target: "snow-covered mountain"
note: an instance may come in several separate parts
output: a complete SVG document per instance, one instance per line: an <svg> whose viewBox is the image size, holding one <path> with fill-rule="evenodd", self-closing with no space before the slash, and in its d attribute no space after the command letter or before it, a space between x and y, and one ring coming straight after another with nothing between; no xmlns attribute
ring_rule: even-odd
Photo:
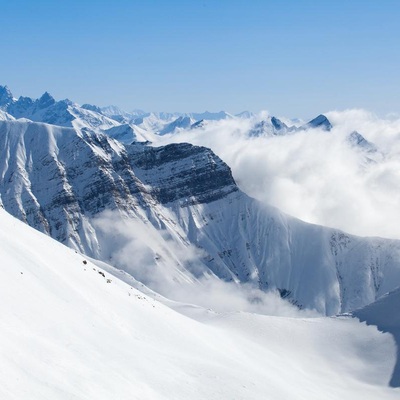
<svg viewBox="0 0 400 400"><path fill-rule="evenodd" d="M290 127L277 118L273 116L267 119L262 119L261 121L257 121L249 131L248 134L250 137L269 136L273 136L284 135L296 132L297 128L293 126Z"/></svg>
<svg viewBox="0 0 400 400"><path fill-rule="evenodd" d="M0 208L1 318L0 397L7 400L76 399L153 399L240 399L250 400L270 398L281 398L318 400L325 394L345 400L393 400L398 398L400 390L387 387L395 360L395 346L391 337L352 318L286 318L244 313L217 313L187 304L168 302L166 307L161 296L153 297L142 293L82 256L16 220Z"/></svg>
<svg viewBox="0 0 400 400"><path fill-rule="evenodd" d="M347 139L350 145L363 151L365 151L368 153L376 153L378 150L376 146L372 143L365 139L361 134L356 131L354 131L349 134Z"/></svg>
<svg viewBox="0 0 400 400"><path fill-rule="evenodd" d="M0 108L1 110L5 110L8 106L9 105L15 101L12 94L10 90L7 86L0 86Z"/></svg>
<svg viewBox="0 0 400 400"><path fill-rule="evenodd" d="M233 118L233 115L225 111L216 112L212 112L206 111L203 113L190 113L189 116L194 119L197 120L211 120L216 121Z"/></svg>
<svg viewBox="0 0 400 400"><path fill-rule="evenodd" d="M158 148L137 144L125 145L99 133L25 121L1 121L0 126L0 191L6 210L41 231L87 255L107 261L122 268L155 287L165 280L172 285L178 282L193 282L212 276L227 281L251 284L263 290L277 290L281 295L300 307L314 309L328 315L360 308L400 285L400 241L351 236L340 231L304 223L250 198L238 189L228 166L209 149L187 144L173 144ZM125 244L143 243L143 237L147 238L144 248L137 249L136 258L122 257L128 251Z"/></svg>
<svg viewBox="0 0 400 400"><path fill-rule="evenodd" d="M231 114L222 111L217 113L203 112L205 113L152 113L129 119L132 123L140 127L146 131L154 134L161 135L176 133L182 130L191 128L192 127L197 127L209 121L221 121L234 118Z"/></svg>
<svg viewBox="0 0 400 400"><path fill-rule="evenodd" d="M127 112L114 105L103 107L100 108L100 112L104 115L108 117L121 123L131 123L137 119L146 117L150 115L150 113L144 111L139 109L134 110L130 112Z"/></svg>
<svg viewBox="0 0 400 400"><path fill-rule="evenodd" d="M319 115L307 123L299 126L293 125L289 126L279 119L277 117L271 116L265 119L257 120L248 132L248 136L252 137L267 136L281 136L298 132L306 131L307 130L320 129L324 131L329 131L333 128L331 124L327 117L323 115Z"/></svg>
<svg viewBox="0 0 400 400"><path fill-rule="evenodd" d="M82 107L75 103L67 99L66 100L56 101L47 91L38 99L34 99L27 97L19 97L19 99L14 99L9 89L5 86L0 86L0 107L9 114L16 118L25 118L33 121L49 123L50 124L68 127L73 127L78 129L85 128L97 130L102 130L111 128L120 124L98 112L100 110L94 106L90 106Z"/></svg>
<svg viewBox="0 0 400 400"><path fill-rule="evenodd" d="M130 144L134 142L151 142L156 140L155 134L133 124L122 124L105 130L104 129L104 133L108 136L119 141L120 142L126 144Z"/></svg>
<svg viewBox="0 0 400 400"><path fill-rule="evenodd" d="M189 129L196 121L195 119L188 117L190 116L184 116L186 117L180 116L182 117L179 117L175 120L165 126L159 133L161 135L172 133L179 129Z"/></svg>
<svg viewBox="0 0 400 400"><path fill-rule="evenodd" d="M293 125L289 126L276 117L270 117L265 120L261 120L251 112L246 111L236 115L223 111L218 112L188 113L148 112L138 109L127 112L116 106L99 107L91 104L83 104L82 106L67 99L58 102L46 91L38 100L22 96L15 100L8 86L0 86L0 112L5 112L15 118L25 118L37 122L42 122L54 125L106 132L112 137L127 143L134 141L156 141L158 135L172 134L202 126L209 122L216 123L234 119L254 121L254 125L249 131L248 136L283 135L316 128L328 131L333 127L325 115L320 115L307 123L300 126ZM0 118L5 119L4 114L0 114Z"/></svg>
<svg viewBox="0 0 400 400"><path fill-rule="evenodd" d="M300 129L319 128L323 130L329 131L332 129L332 125L328 119L325 115L320 114L315 118L310 121L306 124L300 127Z"/></svg>

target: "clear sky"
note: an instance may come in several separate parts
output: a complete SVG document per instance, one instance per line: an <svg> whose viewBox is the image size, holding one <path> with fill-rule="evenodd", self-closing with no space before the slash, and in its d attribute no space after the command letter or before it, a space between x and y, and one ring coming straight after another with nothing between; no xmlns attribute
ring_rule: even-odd
<svg viewBox="0 0 400 400"><path fill-rule="evenodd" d="M140 108L151 111L218 111L223 109L235 113L245 110L257 111L265 109L274 114L292 117L306 117L330 110L361 107L382 115L400 110L400 1L396 0L281 0L210 0L74 1L0 0L0 84L7 84L15 95L38 97L46 90L58 99L69 98L79 103L90 103L100 105L115 104L126 110Z"/></svg>

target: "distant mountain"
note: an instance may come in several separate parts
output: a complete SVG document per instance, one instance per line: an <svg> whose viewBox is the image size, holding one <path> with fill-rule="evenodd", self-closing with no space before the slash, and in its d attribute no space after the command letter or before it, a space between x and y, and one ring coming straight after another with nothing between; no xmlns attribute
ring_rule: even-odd
<svg viewBox="0 0 400 400"><path fill-rule="evenodd" d="M254 113L253 113L249 111L244 111L242 112L234 115L236 116L234 117L246 119L253 118L255 116Z"/></svg>
<svg viewBox="0 0 400 400"><path fill-rule="evenodd" d="M206 111L203 113L191 113L189 114L193 119L198 120L216 120L229 119L233 118L232 114L230 114L224 111L216 112L210 112Z"/></svg>
<svg viewBox="0 0 400 400"><path fill-rule="evenodd" d="M199 121L193 123L190 127L190 129L196 129L205 127L207 125L207 121L203 120L199 120Z"/></svg>
<svg viewBox="0 0 400 400"><path fill-rule="evenodd" d="M193 119L187 116L181 116L172 122L166 125L159 133L161 135L172 133L176 131L178 129L189 129L196 121Z"/></svg>
<svg viewBox="0 0 400 400"><path fill-rule="evenodd" d="M272 116L262 120L255 123L249 131L248 136L280 136L300 132L311 129L321 129L327 131L331 130L332 126L328 119L324 115L320 115L315 118L307 123L302 125L298 127L294 125L289 126L276 117Z"/></svg>
<svg viewBox="0 0 400 400"><path fill-rule="evenodd" d="M122 123L133 123L135 119L146 117L150 115L150 113L144 111L139 109L128 112L122 110L116 106L111 105L100 109L102 114L112 119Z"/></svg>
<svg viewBox="0 0 400 400"><path fill-rule="evenodd" d="M378 151L377 147L372 143L368 141L359 133L355 131L354 131L348 135L347 139L348 143L352 146L363 150L369 153L374 153Z"/></svg>
<svg viewBox="0 0 400 400"><path fill-rule="evenodd" d="M10 90L7 86L0 86L0 108L1 110L5 110L8 106L10 104L14 101L14 99Z"/></svg>
<svg viewBox="0 0 400 400"><path fill-rule="evenodd" d="M320 128L321 129L326 131L330 131L332 128L332 126L330 122L326 116L321 114L322 115L319 115L315 118L310 121L306 124L300 127L300 129Z"/></svg>
<svg viewBox="0 0 400 400"><path fill-rule="evenodd" d="M293 133L297 131L297 128L293 126L289 127L284 123L276 117L272 116L267 119L264 119L260 121L255 123L249 132L249 136L279 136Z"/></svg>
<svg viewBox="0 0 400 400"><path fill-rule="evenodd" d="M26 118L34 121L47 123L60 126L70 127L74 127L78 129L85 128L97 130L108 129L118 125L118 123L100 113L98 107L90 105L81 106L68 100L56 101L47 91L37 100L27 97L21 97L17 100L12 97L11 93L7 87L0 86L0 94L3 100L1 103L4 111L16 118Z"/></svg>
<svg viewBox="0 0 400 400"><path fill-rule="evenodd" d="M97 113L102 114L102 109L99 107L94 105L88 104L84 104L80 107L87 110L93 111Z"/></svg>
<svg viewBox="0 0 400 400"><path fill-rule="evenodd" d="M119 141L124 144L131 144L135 142L151 142L155 139L155 135L139 127L132 124L123 124L104 130L104 133L110 137Z"/></svg>
<svg viewBox="0 0 400 400"><path fill-rule="evenodd" d="M0 86L0 109L17 118L24 118L34 121L48 123L54 125L99 131L107 131L113 137L122 137L126 140L136 140L136 136L141 139L149 140L157 135L172 133L176 130L189 129L199 121L215 121L235 118L230 114L224 111L217 112L191 113L148 112L138 109L127 112L114 105L101 107L91 104L85 104L81 106L69 100L56 101L47 91L38 100L22 96L16 100L7 86ZM252 114L244 111L238 118L249 118ZM121 134L130 131L135 134ZM112 128L123 126L117 129Z"/></svg>

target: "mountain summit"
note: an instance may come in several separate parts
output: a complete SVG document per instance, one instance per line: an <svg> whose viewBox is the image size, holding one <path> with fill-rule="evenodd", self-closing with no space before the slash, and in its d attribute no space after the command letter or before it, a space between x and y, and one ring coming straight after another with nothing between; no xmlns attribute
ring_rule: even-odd
<svg viewBox="0 0 400 400"><path fill-rule="evenodd" d="M12 94L10 90L7 86L0 86L0 108L6 109L5 108L13 101L13 97Z"/></svg>

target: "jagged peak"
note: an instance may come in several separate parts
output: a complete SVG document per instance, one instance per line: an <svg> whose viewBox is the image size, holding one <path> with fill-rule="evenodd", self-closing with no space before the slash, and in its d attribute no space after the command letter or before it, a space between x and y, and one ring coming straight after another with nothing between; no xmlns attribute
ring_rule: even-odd
<svg viewBox="0 0 400 400"><path fill-rule="evenodd" d="M87 110L96 112L102 114L102 109L99 107L95 105L89 104L84 104L80 107Z"/></svg>
<svg viewBox="0 0 400 400"><path fill-rule="evenodd" d="M232 115L222 110L218 112L209 112L207 109L205 112L201 113L190 113L191 117L195 119L196 120L204 119L205 120L215 120L228 119L232 118Z"/></svg>
<svg viewBox="0 0 400 400"><path fill-rule="evenodd" d="M63 103L67 105L76 105L76 103L75 103L71 100L67 98L66 99L59 101L59 103Z"/></svg>
<svg viewBox="0 0 400 400"><path fill-rule="evenodd" d="M31 104L35 101L30 97L24 96L20 96L17 101L19 103L27 103Z"/></svg>
<svg viewBox="0 0 400 400"><path fill-rule="evenodd" d="M347 136L347 140L350 144L350 145L361 148L368 151L369 152L376 152L377 150L376 146L372 143L365 139L359 132L355 131L353 131Z"/></svg>
<svg viewBox="0 0 400 400"><path fill-rule="evenodd" d="M250 111L243 111L237 114L235 114L235 117L239 118L248 119L254 117L254 113L253 113Z"/></svg>
<svg viewBox="0 0 400 400"><path fill-rule="evenodd" d="M10 94L11 96L11 92L8 86L6 85L2 86L1 84L0 86L0 94L5 93Z"/></svg>
<svg viewBox="0 0 400 400"><path fill-rule="evenodd" d="M309 128L321 128L327 131L330 131L332 128L332 126L330 122L326 116L322 114L321 114L316 117L308 122L305 126L304 128L306 129Z"/></svg>
<svg viewBox="0 0 400 400"><path fill-rule="evenodd" d="M206 125L206 121L203 119L200 120L195 122L190 126L190 129L195 129L204 127Z"/></svg>
<svg viewBox="0 0 400 400"><path fill-rule="evenodd" d="M56 102L54 98L46 91L38 100L38 105L39 103L40 108L44 108L48 107L52 105Z"/></svg>
<svg viewBox="0 0 400 400"><path fill-rule="evenodd" d="M3 86L0 85L0 106L3 106L8 104L12 102L13 100L13 96L10 90L7 85Z"/></svg>
<svg viewBox="0 0 400 400"><path fill-rule="evenodd" d="M271 118L271 122L273 126L276 130L288 129L288 126L279 119L273 116Z"/></svg>

